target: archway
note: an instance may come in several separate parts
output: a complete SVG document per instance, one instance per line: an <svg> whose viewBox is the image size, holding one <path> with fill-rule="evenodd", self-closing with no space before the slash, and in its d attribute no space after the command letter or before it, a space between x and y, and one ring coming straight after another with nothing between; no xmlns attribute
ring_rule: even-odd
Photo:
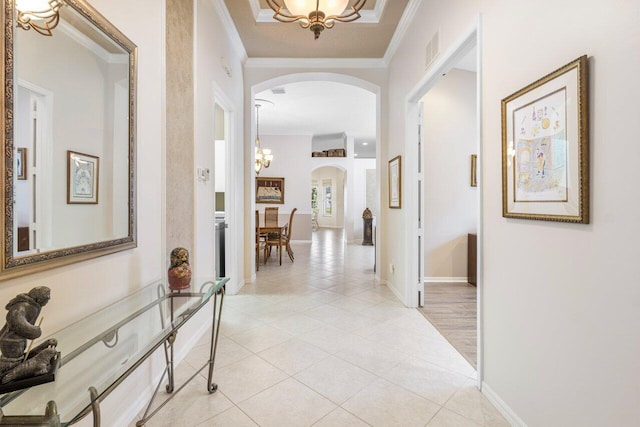
<svg viewBox="0 0 640 427"><path fill-rule="evenodd" d="M381 92L379 86L368 81L348 75L335 73L309 72L284 75L257 83L251 87L250 95L245 108L246 117L251 117L247 131L251 137L246 138L245 155L246 153L245 166L249 163L252 167L245 170L252 171L246 175L248 195L246 200L251 208L246 210L245 222L251 232L245 237L245 258L246 264L250 269L247 273L247 277L255 278L255 257L253 256L255 236L255 213L256 208L254 195L256 190L253 169L252 165L255 159L252 141L256 139L256 115L253 107L258 94L267 90L289 84L305 82L332 82L355 87L363 90L373 95L375 100L375 165L373 169L380 172L381 168L380 161L381 157L380 152L381 128L380 124L381 110ZM345 224L351 231L348 237L353 239L355 233L354 220L355 212L348 211L348 216ZM353 173L346 173L347 188L353 188ZM372 210L379 212L380 208L380 197L378 193ZM352 138L347 144L347 152L353 149L354 142ZM380 188L380 173L375 176L376 188ZM309 205L304 206L311 213ZM349 170L349 165L344 168ZM261 109L261 121L263 113Z"/></svg>

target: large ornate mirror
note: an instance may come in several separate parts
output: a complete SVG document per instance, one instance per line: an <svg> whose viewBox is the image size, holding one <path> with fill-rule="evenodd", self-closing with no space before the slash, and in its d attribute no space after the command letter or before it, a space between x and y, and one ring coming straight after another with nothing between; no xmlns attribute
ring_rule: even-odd
<svg viewBox="0 0 640 427"><path fill-rule="evenodd" d="M63 0L56 19L46 18L54 26L49 37L33 28L26 30L17 25L17 10L25 0L4 0L3 19L5 33L3 39L4 57L2 78L5 94L2 103L4 161L0 166L1 175L4 182L2 193L4 235L0 280L136 247L135 171L136 95L137 47L84 0Z"/></svg>

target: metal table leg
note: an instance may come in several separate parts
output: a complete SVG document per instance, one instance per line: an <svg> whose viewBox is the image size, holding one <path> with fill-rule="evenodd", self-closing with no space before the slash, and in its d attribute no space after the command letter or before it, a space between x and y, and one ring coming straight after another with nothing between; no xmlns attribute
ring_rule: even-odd
<svg viewBox="0 0 640 427"><path fill-rule="evenodd" d="M220 291L220 306L218 311L217 299L218 295L214 295L211 342L210 349L210 356L208 364L209 365L208 374L208 381L207 385L209 393L213 393L217 391L218 385L213 382L213 373L217 348L219 333L221 319L221 315L225 292L225 287L223 286ZM216 322L216 314L217 316L217 325Z"/></svg>

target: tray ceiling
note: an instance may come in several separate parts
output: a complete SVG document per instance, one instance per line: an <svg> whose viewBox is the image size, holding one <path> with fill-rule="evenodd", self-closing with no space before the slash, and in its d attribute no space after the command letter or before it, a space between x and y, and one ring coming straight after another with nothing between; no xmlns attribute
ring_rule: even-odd
<svg viewBox="0 0 640 427"><path fill-rule="evenodd" d="M361 13L364 17L352 23L336 23L334 28L323 31L319 39L315 40L312 32L302 28L296 23L280 23L272 19L273 13L264 0L224 0L249 57L254 58L379 58L383 57L409 0L368 0Z"/></svg>

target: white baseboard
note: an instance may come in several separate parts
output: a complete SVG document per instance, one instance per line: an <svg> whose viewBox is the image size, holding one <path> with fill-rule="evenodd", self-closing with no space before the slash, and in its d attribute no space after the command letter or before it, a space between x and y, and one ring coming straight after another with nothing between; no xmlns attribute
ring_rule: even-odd
<svg viewBox="0 0 640 427"><path fill-rule="evenodd" d="M241 280L233 286L228 286L227 284L226 290L226 294L230 295L234 295L238 293L241 288L245 285L245 280ZM253 280L255 280L255 275L254 273Z"/></svg>
<svg viewBox="0 0 640 427"><path fill-rule="evenodd" d="M439 283L437 282L446 283L468 283L468 278L466 277L424 277L423 280L424 283Z"/></svg>
<svg viewBox="0 0 640 427"><path fill-rule="evenodd" d="M482 392L486 397L496 408L501 414L512 426L517 427L527 427L526 423L521 419L518 416L486 382L482 382Z"/></svg>
<svg viewBox="0 0 640 427"><path fill-rule="evenodd" d="M296 244L311 244L312 242L312 240L291 240L291 243Z"/></svg>
<svg viewBox="0 0 640 427"><path fill-rule="evenodd" d="M405 299L404 301L404 297L397 288L393 286L390 282L385 280L381 282L390 289L402 304L407 305Z"/></svg>

